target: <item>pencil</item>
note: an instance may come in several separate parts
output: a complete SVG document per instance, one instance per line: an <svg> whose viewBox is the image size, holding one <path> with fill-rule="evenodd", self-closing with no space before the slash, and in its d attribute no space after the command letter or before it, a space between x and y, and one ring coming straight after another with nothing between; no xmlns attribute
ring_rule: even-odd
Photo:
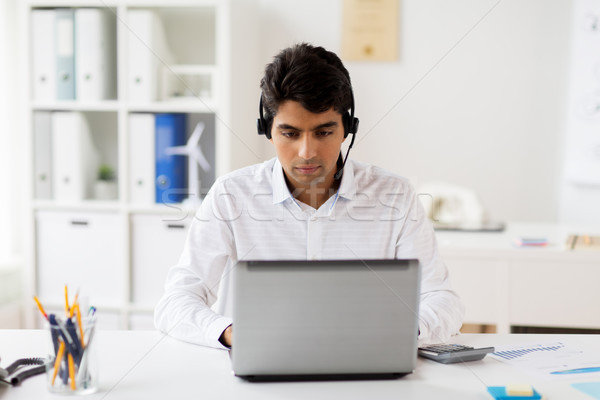
<svg viewBox="0 0 600 400"><path fill-rule="evenodd" d="M39 300L36 296L33 296L34 300L36 303L38 308L46 320L48 320L48 317L42 305Z"/></svg>
<svg viewBox="0 0 600 400"><path fill-rule="evenodd" d="M82 327L81 316L81 312L79 306L79 304L74 304L73 309L77 308L76 309L77 315L77 321L80 332L81 344L82 349L85 348L84 337L84 331Z"/></svg>
<svg viewBox="0 0 600 400"><path fill-rule="evenodd" d="M74 312L74 308L77 303L78 299L79 292L77 289L77 291L74 298L71 308L70 317L73 317Z"/></svg>
<svg viewBox="0 0 600 400"><path fill-rule="evenodd" d="M70 309L69 305L68 296L68 291L66 283L64 288L65 302L65 307L66 317L69 317L69 309Z"/></svg>
<svg viewBox="0 0 600 400"><path fill-rule="evenodd" d="M62 341L60 341L60 345L57 353L56 358L54 365L54 369L51 383L53 386L62 360L65 348L65 343Z"/></svg>
<svg viewBox="0 0 600 400"><path fill-rule="evenodd" d="M77 390L77 385L75 385L75 367L73 364L73 355L70 353L68 353L69 361L69 379L71 379L71 389L75 390L76 388Z"/></svg>

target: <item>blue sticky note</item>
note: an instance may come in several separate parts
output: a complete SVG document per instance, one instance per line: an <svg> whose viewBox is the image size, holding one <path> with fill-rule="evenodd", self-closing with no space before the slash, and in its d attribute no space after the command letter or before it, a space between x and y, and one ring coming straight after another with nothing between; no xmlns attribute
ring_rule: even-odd
<svg viewBox="0 0 600 400"><path fill-rule="evenodd" d="M497 400L539 400L543 397L533 388L533 396L511 396L506 393L506 387L502 386L496 386L494 387L488 387L488 392Z"/></svg>
<svg viewBox="0 0 600 400"><path fill-rule="evenodd" d="M584 383L573 383L572 386L576 389L596 399L600 399L600 382L586 382Z"/></svg>

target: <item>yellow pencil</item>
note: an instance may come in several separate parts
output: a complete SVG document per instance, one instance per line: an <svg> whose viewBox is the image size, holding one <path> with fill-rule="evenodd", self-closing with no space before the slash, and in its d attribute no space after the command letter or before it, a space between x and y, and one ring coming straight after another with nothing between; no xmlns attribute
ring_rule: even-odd
<svg viewBox="0 0 600 400"><path fill-rule="evenodd" d="M68 354L68 362L69 376L71 383L71 388L72 390L76 390L74 366L73 356L69 353Z"/></svg>
<svg viewBox="0 0 600 400"><path fill-rule="evenodd" d="M69 305L68 296L68 291L66 283L64 288L65 300L65 309L66 315L68 318L69 314L69 309L70 309Z"/></svg>
<svg viewBox="0 0 600 400"><path fill-rule="evenodd" d="M81 338L81 347L84 348L85 348L84 336L84 331L82 327L81 316L81 312L79 306L80 305L76 303L72 308L75 309L76 307L77 317L77 321L80 332Z"/></svg>
<svg viewBox="0 0 600 400"><path fill-rule="evenodd" d="M60 364L62 360L65 348L65 343L62 341L60 341L60 345L57 353L56 358L54 365L54 369L51 384L54 385L55 379L57 375L58 371L60 367Z"/></svg>
<svg viewBox="0 0 600 400"><path fill-rule="evenodd" d="M48 320L48 317L42 305L39 300L36 296L33 297L40 311L46 320Z"/></svg>

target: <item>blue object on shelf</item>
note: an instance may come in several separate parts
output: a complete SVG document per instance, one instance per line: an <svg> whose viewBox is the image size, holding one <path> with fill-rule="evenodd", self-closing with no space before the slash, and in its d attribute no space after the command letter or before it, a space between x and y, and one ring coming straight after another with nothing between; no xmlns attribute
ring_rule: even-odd
<svg viewBox="0 0 600 400"><path fill-rule="evenodd" d="M186 198L188 193L187 182L187 163L185 158L177 155L167 155L165 150L170 147L186 145L186 126L187 118L186 114L157 114L155 120L156 178L156 203L160 204L167 203L180 203Z"/></svg>

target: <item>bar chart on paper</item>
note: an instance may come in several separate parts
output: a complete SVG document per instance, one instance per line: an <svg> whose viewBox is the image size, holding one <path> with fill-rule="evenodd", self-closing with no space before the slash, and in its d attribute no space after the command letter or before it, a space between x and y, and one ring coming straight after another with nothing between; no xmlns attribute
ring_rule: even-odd
<svg viewBox="0 0 600 400"><path fill-rule="evenodd" d="M496 351L489 356L495 359L510 364L534 375L542 376L547 379L576 379L583 376L588 377L600 378L600 354L592 351L587 351L570 343L562 342L539 343L503 346L496 346Z"/></svg>
<svg viewBox="0 0 600 400"><path fill-rule="evenodd" d="M501 359L508 360L512 360L517 359L531 353L538 352L555 352L565 347L564 343L558 342L557 343L545 344L537 344L530 346L524 346L511 348L504 350L495 352L492 354Z"/></svg>

